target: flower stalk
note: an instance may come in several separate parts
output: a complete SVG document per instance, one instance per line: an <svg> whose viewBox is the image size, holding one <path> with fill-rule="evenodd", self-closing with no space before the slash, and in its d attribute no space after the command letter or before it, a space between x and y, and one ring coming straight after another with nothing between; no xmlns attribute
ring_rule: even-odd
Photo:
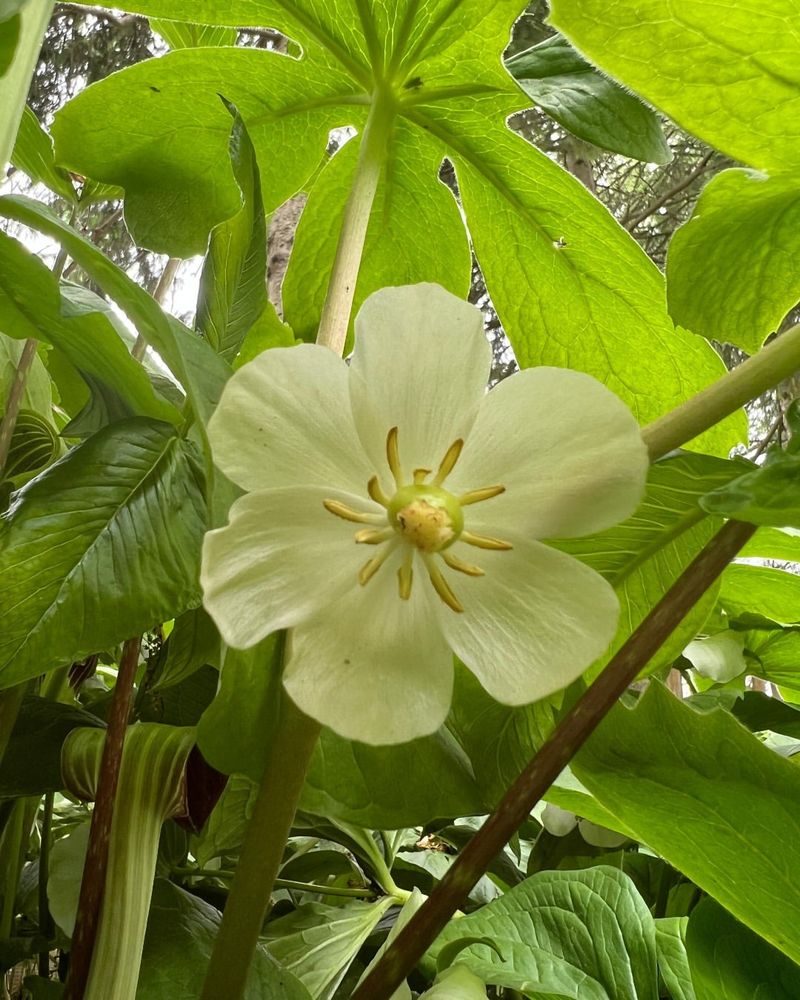
<svg viewBox="0 0 800 1000"><path fill-rule="evenodd" d="M271 896L305 779L306 771L320 732L320 724L300 713L281 688L280 712L251 819L248 823L230 894L224 909L200 1000L217 1000L222 996L235 1000L243 995L261 929L269 908Z"/></svg>
<svg viewBox="0 0 800 1000"><path fill-rule="evenodd" d="M378 86L375 91L362 136L354 181L345 208L342 226L320 321L316 342L328 347L341 356L344 350L357 281L373 204L386 156L394 115L394 99L389 89Z"/></svg>

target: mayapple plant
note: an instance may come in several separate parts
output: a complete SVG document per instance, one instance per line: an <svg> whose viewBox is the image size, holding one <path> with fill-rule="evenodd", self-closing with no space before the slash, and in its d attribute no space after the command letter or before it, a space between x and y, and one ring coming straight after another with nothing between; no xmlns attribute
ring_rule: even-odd
<svg viewBox="0 0 800 1000"><path fill-rule="evenodd" d="M230 524L205 536L201 576L205 604L228 645L245 649L282 627L290 629L283 678L287 693L303 712L350 739L376 744L404 742L437 731L449 712L453 682L452 650L499 703L521 706L566 687L603 653L616 631L619 607L614 589L592 568L536 539L588 535L630 517L642 497L649 458L637 424L627 407L599 382L579 372L544 367L518 372L486 394L491 358L480 311L433 284L376 291L356 317L356 349L349 366L324 346L311 345L268 351L236 372L227 385L208 429L216 464L247 493L231 507Z"/></svg>
<svg viewBox="0 0 800 1000"><path fill-rule="evenodd" d="M98 80L58 111L50 135L24 103L50 0L9 0L0 12L0 156L58 200L0 195L0 390L0 643L0 951L13 964L38 950L41 980L56 946L70 953L66 998L373 1000L486 996L487 989L615 1000L800 995L800 773L789 757L797 748L799 581L763 560L800 563L796 405L800 326L793 326L798 243L796 2L674 5L666 0L551 0L551 24L516 0L125 0L123 18L145 15L169 51ZM48 848L72 823L70 768L81 745L91 746L92 831L75 932L67 948L48 920ZM612 165L639 159L647 186L682 143L697 150L698 166L640 214L628 203L614 217L600 202ZM170 256L151 295L93 243L119 213L96 208L111 198L138 247ZM694 184L719 169L669 246L664 276L629 233ZM188 838L168 823L200 757L231 780L205 830ZM306 197L276 311L265 284L269 216L300 192ZM467 303L473 255L520 369L487 391L491 354L480 311ZM182 257L204 260L192 329L162 308ZM781 404L747 460L728 456L744 439L743 404L780 388ZM34 821L41 830L35 905L23 867ZM27 248L24 227L61 246L52 268ZM752 356L727 373L711 342L727 342ZM526 141L547 113L548 152ZM209 800L221 778L205 767ZM548 145L563 143L563 171Z"/></svg>

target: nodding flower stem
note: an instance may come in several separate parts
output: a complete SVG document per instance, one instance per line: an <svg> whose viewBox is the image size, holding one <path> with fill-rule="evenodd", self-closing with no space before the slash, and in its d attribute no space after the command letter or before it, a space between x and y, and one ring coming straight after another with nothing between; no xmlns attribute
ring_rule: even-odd
<svg viewBox="0 0 800 1000"><path fill-rule="evenodd" d="M366 123L362 134L354 180L345 208L342 226L320 321L316 342L330 348L339 355L343 354L368 227L375 195L386 158L394 116L394 100L389 90L378 87L374 93Z"/></svg>

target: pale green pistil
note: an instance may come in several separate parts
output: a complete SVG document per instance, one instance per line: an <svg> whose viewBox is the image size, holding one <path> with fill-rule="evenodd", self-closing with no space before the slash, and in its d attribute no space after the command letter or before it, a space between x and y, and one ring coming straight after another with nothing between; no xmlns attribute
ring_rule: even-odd
<svg viewBox="0 0 800 1000"><path fill-rule="evenodd" d="M354 510L339 501L326 499L323 504L330 513L352 522L370 525L355 532L355 543L381 546L377 555L367 561L358 574L359 582L364 586L401 544L405 550L402 564L398 570L399 596L406 601L410 596L413 579L413 559L415 551L420 554L432 584L440 598L454 611L461 612L463 608L451 588L435 558L439 556L448 567L472 577L485 575L481 568L467 563L446 551L457 539L486 550L508 550L512 546L504 541L464 530L463 507L492 498L506 490L502 485L491 486L456 496L441 487L456 463L463 448L463 439L457 439L448 449L430 483L425 482L433 470L421 468L414 471L412 483L403 483L398 450L398 428L394 427L388 432L386 448L387 461L395 481L396 491L390 498L382 490L377 476L372 477L367 486L368 495L386 510L385 516Z"/></svg>

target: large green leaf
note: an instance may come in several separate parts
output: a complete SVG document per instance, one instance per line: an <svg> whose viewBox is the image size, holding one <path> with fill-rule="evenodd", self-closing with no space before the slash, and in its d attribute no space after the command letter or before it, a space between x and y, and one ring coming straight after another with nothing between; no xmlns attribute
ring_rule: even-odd
<svg viewBox="0 0 800 1000"><path fill-rule="evenodd" d="M363 264L358 277L354 305L354 313L367 296L383 286L435 281L461 297L466 297L470 284L471 258L467 235L454 197L437 178L442 158L441 149L421 130L400 119L392 136L392 164L380 183L369 224ZM357 141L350 141L335 155L315 183L301 217L282 291L285 318L298 336L313 341L325 299L348 192L351 187L359 151Z"/></svg>
<svg viewBox="0 0 800 1000"><path fill-rule="evenodd" d="M686 944L691 971L698 997L702 1000L795 1000L800 994L800 968L758 936L739 923L713 900L705 899L692 911L688 926Z"/></svg>
<svg viewBox="0 0 800 1000"><path fill-rule="evenodd" d="M690 220L677 231L668 248L667 283L670 312L677 322L706 337L735 344L753 355L769 334L773 333L800 296L800 281L795 263L800 246L800 185L794 177L768 177L750 170L727 170L712 179L701 194Z"/></svg>
<svg viewBox="0 0 800 1000"><path fill-rule="evenodd" d="M0 686L5 687L92 654L162 622L199 603L199 550L206 523L202 468L194 445L176 436L173 426L146 418L131 418L104 429L68 454L20 492L0 527L0 600L5 624L0 639Z"/></svg>
<svg viewBox="0 0 800 1000"><path fill-rule="evenodd" d="M561 36L555 35L514 57L505 64L526 93L536 104L577 137L605 149L642 160L662 164L670 161L672 156L656 114L633 95L596 70Z"/></svg>
<svg viewBox="0 0 800 1000"><path fill-rule="evenodd" d="M656 934L656 946L659 970L673 1000L696 1000L696 994L692 980L686 948L685 940L688 917L669 917L655 920Z"/></svg>
<svg viewBox="0 0 800 1000"><path fill-rule="evenodd" d="M153 890L136 996L142 1000L195 1000L200 994L220 921L219 911L208 903L163 879L157 879ZM260 946L254 955L243 1000L309 1000L309 993L292 973L280 967Z"/></svg>
<svg viewBox="0 0 800 1000"><path fill-rule="evenodd" d="M465 249L456 233L454 209L448 208L447 237L436 226L420 237L419 206L445 202L435 170L437 158L454 162L469 230L493 300L522 366L545 364L567 365L593 374L619 392L644 423L657 417L722 374L722 364L705 340L674 328L666 313L663 279L653 264L581 184L507 128L506 117L529 104L500 60L520 0L431 0L387 5L347 0L321 6L308 0L289 6L275 0L189 3L185 0L134 0L126 6L151 15L212 23L263 24L284 30L304 46L301 60L253 50L186 49L117 73L84 91L62 111L53 129L64 164L126 187L128 219L141 242L178 254L201 249L210 228L239 208L227 153L228 123L218 93L237 106L256 149L267 210L305 185L321 155L328 129L339 124L360 128L377 92L393 119L383 172L383 192L415 207L403 220L383 198L377 202L375 232L363 264L365 289L374 281L395 283L425 274L451 283L460 281L461 262L432 260L431 246ZM334 158L319 183L332 186L336 204L311 206L307 227L325 221L325 263L308 248L295 259L296 275L287 282L290 306L306 336L316 327L321 298L318 276L327 272L346 187L344 176L357 147ZM735 417L705 434L702 447L724 455L744 434L744 423ZM299 297L313 271L313 308ZM392 263L385 247L401 246Z"/></svg>
<svg viewBox="0 0 800 1000"><path fill-rule="evenodd" d="M314 1000L329 1000L361 946L386 912L396 901L389 895L374 903L353 902L337 907L316 903L306 903L290 914L270 923L266 928L267 950L286 969L299 979L308 990Z"/></svg>
<svg viewBox="0 0 800 1000"><path fill-rule="evenodd" d="M642 841L729 909L735 916L795 960L800 956L800 888L795 873L800 870L800 769L762 744L726 711L699 712L668 693L662 686L652 683L633 710L619 706L612 711L572 764L583 784Z"/></svg>
<svg viewBox="0 0 800 1000"><path fill-rule="evenodd" d="M755 468L729 483L717 488L702 498L701 505L706 511L759 525L800 528L800 454L773 449L762 466Z"/></svg>
<svg viewBox="0 0 800 1000"><path fill-rule="evenodd" d="M755 167L771 170L794 170L800 145L800 117L796 114L800 87L800 69L796 55L796 0L738 0L721 5L715 0L694 0L689 4L676 4L668 0L639 0L635 5L623 0L551 0L552 21L585 56L665 112L679 124L735 158Z"/></svg>
<svg viewBox="0 0 800 1000"><path fill-rule="evenodd" d="M721 578L720 603L730 617L735 618L757 615L777 623L792 624L800 622L800 576L783 570L735 563L727 568Z"/></svg>
<svg viewBox="0 0 800 1000"><path fill-rule="evenodd" d="M78 199L69 173L56 165L51 138L39 122L34 112L26 106L23 112L11 159L13 165L22 170L35 182L42 182L52 191L74 205Z"/></svg>
<svg viewBox="0 0 800 1000"><path fill-rule="evenodd" d="M233 359L250 327L270 305L266 287L267 257L267 230L257 162L247 130L235 109L229 108L234 117L230 141L230 154L235 177L241 193L241 207L237 213L213 229L200 281L196 328L228 362Z"/></svg>
<svg viewBox="0 0 800 1000"><path fill-rule="evenodd" d="M130 413L178 423L181 415L174 407L156 395L144 370L130 355L117 329L118 320L105 302L79 286L65 284L61 286L50 270L18 242L0 232L0 330L18 339L37 338L57 347L78 371L112 390L126 404Z"/></svg>
<svg viewBox="0 0 800 1000"><path fill-rule="evenodd" d="M748 671L784 688L800 691L800 629L753 629L745 633L745 645L748 662Z"/></svg>
<svg viewBox="0 0 800 1000"><path fill-rule="evenodd" d="M182 384L198 417L205 424L212 412L231 369L216 355L210 346L172 317L165 314L151 296L82 236L59 219L43 205L22 196L0 197L0 216L12 218L59 240L73 258L122 309L149 343L161 356Z"/></svg>
<svg viewBox="0 0 800 1000"><path fill-rule="evenodd" d="M461 939L484 940L459 951L457 962L465 964L485 982L518 990L544 1000L657 1000L655 926L647 907L628 877L616 869L600 866L585 871L567 872L545 871L528 879L497 900L462 919L451 921L435 943L435 953Z"/></svg>
<svg viewBox="0 0 800 1000"><path fill-rule="evenodd" d="M741 557L755 557L800 563L800 531L794 530L783 531L776 528L760 528L753 537L740 552Z"/></svg>
<svg viewBox="0 0 800 1000"><path fill-rule="evenodd" d="M172 49L195 47L222 46L235 46L237 39L237 31L233 28L228 28L222 25L207 25L180 21L160 20L155 18L150 20L150 25L153 31L157 32Z"/></svg>

